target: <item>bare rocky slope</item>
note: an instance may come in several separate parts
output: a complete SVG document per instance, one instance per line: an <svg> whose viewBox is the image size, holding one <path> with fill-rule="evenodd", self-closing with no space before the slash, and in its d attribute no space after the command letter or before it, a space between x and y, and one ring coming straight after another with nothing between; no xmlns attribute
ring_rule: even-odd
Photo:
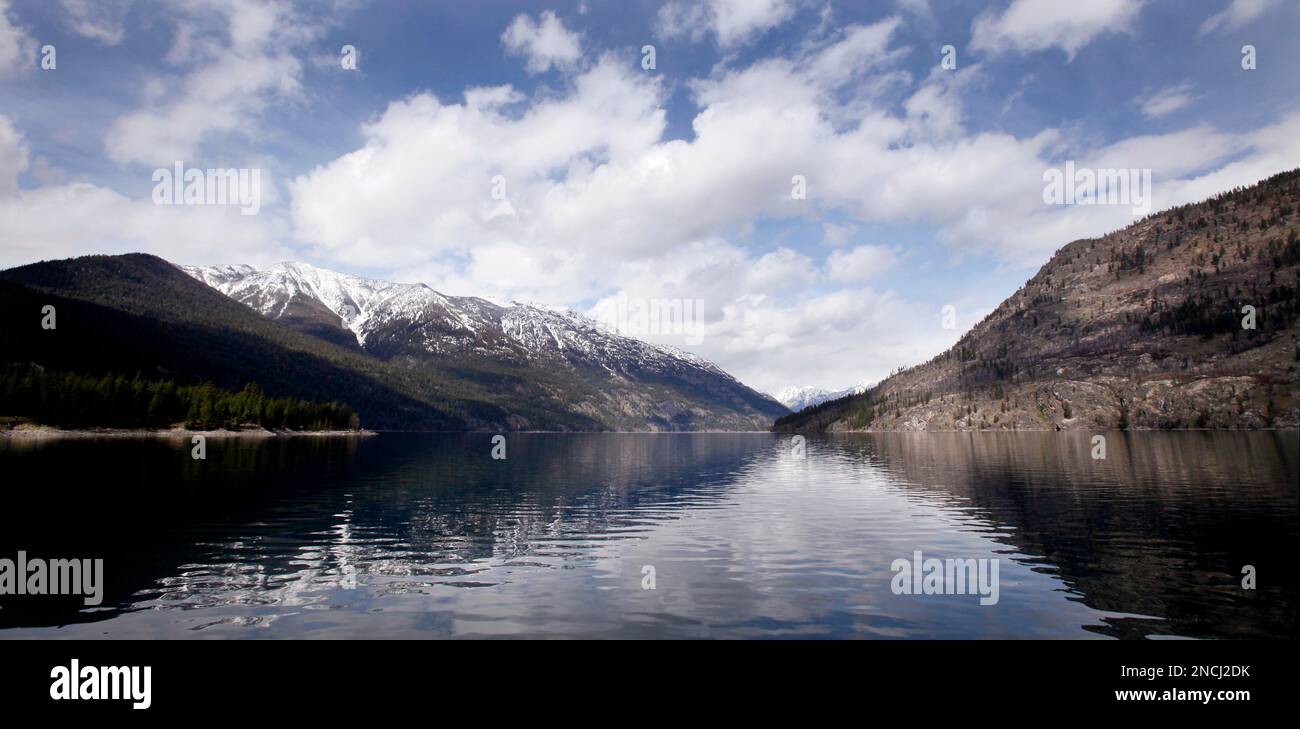
<svg viewBox="0 0 1300 729"><path fill-rule="evenodd" d="M1300 385L1300 169L1201 202L1154 214L1129 227L1096 239L1077 240L1061 248L1038 273L947 351L925 363L897 373L862 394L831 401L776 420L779 431L1259 428L1295 428L1300 425L1297 392ZM1254 307L1254 329L1249 324L1246 306Z"/></svg>

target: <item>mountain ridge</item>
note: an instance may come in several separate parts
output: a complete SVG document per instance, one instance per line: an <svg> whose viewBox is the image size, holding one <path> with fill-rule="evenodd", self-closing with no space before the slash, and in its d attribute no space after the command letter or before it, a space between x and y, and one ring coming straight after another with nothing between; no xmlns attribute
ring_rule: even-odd
<svg viewBox="0 0 1300 729"><path fill-rule="evenodd" d="M15 312L40 311L46 306L55 306L57 327L45 332L32 317L8 317L0 321L0 365L35 364L51 370L89 374L157 375L192 384L208 381L230 390L255 382L274 395L331 401L337 391L347 391L350 406L370 408L366 426L457 431L503 416L486 403L465 408L456 393L439 393L437 384L428 378L378 375L375 364L354 353L275 324L188 276L163 259L147 254L126 254L38 262L0 272L0 304Z"/></svg>
<svg viewBox="0 0 1300 729"><path fill-rule="evenodd" d="M56 371L174 377L180 382L208 381L234 390L254 381L276 396L346 402L357 410L365 427L394 430L759 430L788 410L699 358L601 331L590 321L530 307L518 311L479 299L450 299L420 285L392 284L382 292L336 286L334 306L343 306L343 293L354 306L360 337L313 294L267 291L264 301L240 302L164 259L143 253L41 262L0 272L0 304L18 313L55 304L59 317L57 330L43 331L34 319L12 317L1 327L0 364L38 364ZM237 278L249 275L253 267L227 267L211 274ZM392 317L370 317L381 309Z"/></svg>
<svg viewBox="0 0 1300 729"><path fill-rule="evenodd" d="M468 377L481 362L491 362L557 377L577 377L587 393L577 410L592 417L601 412L639 410L653 430L694 429L697 422L709 421L715 429L760 429L788 410L778 402L744 385L709 360L676 348L653 344L614 332L594 320L568 309L517 303L502 305L477 297L447 296L423 284L396 283L342 273L300 262L285 262L260 269L252 266L181 267L184 272L271 319L314 336L363 351L383 361L416 368L432 363L453 363ZM622 426L640 430L629 411L614 417ZM654 399L646 398L649 390L661 391ZM710 408L722 415L710 416Z"/></svg>
<svg viewBox="0 0 1300 729"><path fill-rule="evenodd" d="M1299 168L1195 203L1155 213L1119 231L1063 245L1031 279L947 350L928 361L896 373L863 394L818 405L778 419L772 427L778 431L1075 429L1300 428L1300 205Z"/></svg>
<svg viewBox="0 0 1300 729"><path fill-rule="evenodd" d="M302 262L290 261L260 269L246 264L214 267L178 266L184 272L274 320L293 316L292 307L319 303L340 320L343 328L354 333L358 345L365 349L369 337L381 333L394 319L413 320L432 311L443 316L439 320L413 323L436 326L439 336L427 336L423 344L437 354L466 350L481 354L510 354L525 356L577 346L592 351L587 342L577 342L559 327L579 330L587 337L599 336L604 350L625 349L633 358L644 361L648 355L679 360L739 384L738 380L707 359L677 348L654 344L606 330L600 323L570 309L515 302L503 306L479 297L447 296L423 284L396 283L338 272ZM486 327L498 328L508 342L497 336L478 342L470 341Z"/></svg>

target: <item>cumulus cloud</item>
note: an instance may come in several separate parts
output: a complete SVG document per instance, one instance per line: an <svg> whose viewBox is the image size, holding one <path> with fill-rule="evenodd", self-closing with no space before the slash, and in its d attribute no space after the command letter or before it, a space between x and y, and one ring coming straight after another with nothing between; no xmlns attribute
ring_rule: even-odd
<svg viewBox="0 0 1300 729"><path fill-rule="evenodd" d="M105 136L106 152L114 162L165 166L176 160L192 160L204 140L226 133L251 138L257 133L259 113L272 101L292 99L300 92L302 65L292 51L318 30L295 19L288 2L221 2L198 0L180 7L189 12L179 20L169 60L188 70L179 80L154 78L147 85L156 91L145 100L145 106L116 120Z"/></svg>
<svg viewBox="0 0 1300 729"><path fill-rule="evenodd" d="M566 92L527 100L513 88L470 89L459 102L422 94L394 103L363 130L365 145L292 181L294 220L299 236L336 260L370 266L391 262L412 263L449 250L466 250L503 241L633 258L663 252L690 242L744 230L756 215L801 216L864 194L830 179L871 152L883 154L906 125L876 113L851 133L836 133L839 110L833 93L850 75L892 58L886 42L896 21L848 29L840 38L799 59L770 61L692 85L703 111L694 120L695 140L663 140L666 109L658 78L609 56L573 78ZM790 180L799 173L838 196L792 201ZM490 196L496 176L503 178L506 202ZM848 153L851 159L837 163L835 155Z"/></svg>
<svg viewBox="0 0 1300 729"><path fill-rule="evenodd" d="M1086 2L1064 2L1060 0L1014 0L1006 10L1000 13L990 11L977 18L972 27L972 49L992 52L1007 51L1032 52L1059 46L1071 60L1079 50L1104 32L1127 32L1136 21L1144 0L1090 0Z"/></svg>
<svg viewBox="0 0 1300 729"><path fill-rule="evenodd" d="M903 104L910 123L921 128L926 136L932 138L951 138L963 134L961 96L982 77L982 65L976 64L964 67L954 72L936 68L919 88Z"/></svg>
<svg viewBox="0 0 1300 729"><path fill-rule="evenodd" d="M876 278L896 268L901 261L896 249L879 245L861 245L848 250L835 250L829 257L826 266L830 279L841 282L865 282Z"/></svg>
<svg viewBox="0 0 1300 729"><path fill-rule="evenodd" d="M1268 10L1281 4L1279 0L1230 0L1229 5L1223 10L1207 19L1200 28L1200 35L1206 35L1219 30L1232 31L1241 29L1261 16Z"/></svg>
<svg viewBox="0 0 1300 729"><path fill-rule="evenodd" d="M521 99L510 87L468 90L459 104L423 93L395 103L363 129L366 145L292 181L293 213L298 234L334 259L364 265L420 260L449 249L464 249L507 240L580 249L598 237L606 246L619 246L617 226L607 227L604 212L572 206L573 190L592 190L603 166L630 164L642 178L655 176L654 159L642 156L661 136L665 120L656 79L606 56L574 79L567 96L536 101L522 111L505 107ZM510 204L506 209L492 194L499 188ZM501 189L492 181L500 176Z"/></svg>
<svg viewBox="0 0 1300 729"><path fill-rule="evenodd" d="M18 195L0 199L0 224L5 230L6 244L0 251L0 267L19 265L37 260L70 257L88 253L111 254L147 251L176 262L215 263L272 263L286 258L286 249L278 243L278 233L262 219L244 217L233 207L155 206L150 200L130 198L103 187L83 182L20 191Z"/></svg>
<svg viewBox="0 0 1300 729"><path fill-rule="evenodd" d="M132 199L107 188L83 182L45 185L32 189L19 188L18 176L28 168L30 152L23 136L8 118L0 115L0 230L4 230L4 245L0 247L0 268L36 261L95 253L109 254L141 251L154 253L174 261L238 263L248 261L267 263L284 258L285 249L276 242L283 235L272 219L262 216L242 216L234 206L158 206L150 198Z"/></svg>
<svg viewBox="0 0 1300 729"><path fill-rule="evenodd" d="M775 251L765 254L747 264L747 288L752 291L774 294L794 290L798 290L816 283L818 278L813 261L807 256L797 251L787 248L781 248Z"/></svg>
<svg viewBox="0 0 1300 729"><path fill-rule="evenodd" d="M1206 124L1166 134L1133 136L1081 155L1075 161L1078 168L1152 170L1151 208L1152 212L1200 200L1236 186L1245 186L1294 167L1300 156L1300 112L1294 112L1257 131L1237 134L1221 132ZM1077 239L1098 236L1134 223L1138 217L1129 205L1052 206L1043 204L1041 197L1043 186L1040 176L1031 184L1019 179L1022 190L993 210L977 208L940 232L950 242L983 240L1004 260L1025 266L1038 264L1057 247ZM1048 167L1061 168L1063 160L1040 166L1039 174ZM1031 201L1025 197L1031 186L1039 198ZM1009 227L1006 220L1017 221Z"/></svg>
<svg viewBox="0 0 1300 729"><path fill-rule="evenodd" d="M699 350L762 391L774 391L795 381L811 379L822 387L842 387L868 379L881 379L900 364L922 362L956 341L961 332L941 329L938 307L902 298L892 291L849 286L830 291L781 298L757 296L739 296L722 305L719 317L707 327ZM961 317L965 329L970 317Z"/></svg>
<svg viewBox="0 0 1300 729"><path fill-rule="evenodd" d="M601 299L586 313L603 321L614 315L621 296L627 301L689 299L703 302L705 324L698 342L688 348L720 364L747 384L764 391L775 391L797 379L825 387L843 387L866 378L881 378L901 362L920 362L953 342L960 333L940 328L938 308L902 298L890 290L851 285L825 291L825 277L804 254L782 249L761 255L724 240L709 239L684 246L677 255L620 264L615 272L621 284L618 293ZM686 346L685 337L674 333L641 334L642 338L673 346ZM933 317L934 327L922 325Z"/></svg>
<svg viewBox="0 0 1300 729"><path fill-rule="evenodd" d="M517 15L503 33L501 39L507 50L526 59L526 68L531 73L542 73L553 67L571 67L581 58L581 47L578 35L567 29L553 11L545 11L540 15L540 19L535 21L524 14Z"/></svg>
<svg viewBox="0 0 1300 729"><path fill-rule="evenodd" d="M697 42L711 32L716 38L720 47L729 48L743 44L767 30L783 23L793 16L796 8L794 0L673 0L660 8L656 18L656 31L663 38L687 37Z"/></svg>

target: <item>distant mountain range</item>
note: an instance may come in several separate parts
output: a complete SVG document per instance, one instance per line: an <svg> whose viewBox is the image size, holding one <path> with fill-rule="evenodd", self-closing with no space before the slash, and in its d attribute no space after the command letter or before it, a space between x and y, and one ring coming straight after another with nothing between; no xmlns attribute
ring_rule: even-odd
<svg viewBox="0 0 1300 729"><path fill-rule="evenodd" d="M947 351L922 364L893 375L859 395L821 403L776 421L780 431L1179 428L1298 428L1300 420L1300 170L1292 170L1252 186L1150 216L1129 227L1097 239L1078 240L1061 248L1039 272Z"/></svg>
<svg viewBox="0 0 1300 729"><path fill-rule="evenodd" d="M1 325L0 364L36 364L61 371L161 375L238 389L248 382L258 382L270 395L345 402L357 410L365 427L393 429L494 430L744 430L764 428L789 410L698 356L617 334L578 314L528 305L500 306L482 299L444 296L423 285L397 284L345 275L300 263L285 263L262 270L246 266L212 268L178 267L153 255L131 254L44 262L0 272L0 303L13 312L32 311L32 317L7 317ZM57 329L47 332L39 327L41 306L56 305Z"/></svg>
<svg viewBox="0 0 1300 729"><path fill-rule="evenodd" d="M811 386L788 387L774 394L773 397L793 411L797 411L829 401L838 399L852 395L861 394L874 385L873 381L864 381L859 385L841 390L834 391Z"/></svg>

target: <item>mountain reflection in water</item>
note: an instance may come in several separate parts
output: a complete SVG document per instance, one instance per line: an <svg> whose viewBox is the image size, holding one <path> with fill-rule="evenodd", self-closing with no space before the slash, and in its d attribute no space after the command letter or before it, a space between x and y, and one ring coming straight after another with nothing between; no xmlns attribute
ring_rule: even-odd
<svg viewBox="0 0 1300 729"><path fill-rule="evenodd" d="M207 461L194 461L180 439L0 440L0 463L10 499L0 543L0 557L104 558L107 589L100 609L83 608L79 598L0 596L0 637L469 637L502 636L645 637L1293 637L1298 583L1287 561L1297 546L1297 433L1108 433L1107 460L1093 461L1087 433L870 434L808 439L805 459L795 458L789 437L764 434L511 434L506 461L491 460L490 434L385 434L364 438L208 439ZM1000 559L1000 601L982 607L976 595L895 595L890 564L917 551L933 558ZM1258 590L1241 589L1242 566L1257 568ZM654 589L642 589L647 567L653 567Z"/></svg>

